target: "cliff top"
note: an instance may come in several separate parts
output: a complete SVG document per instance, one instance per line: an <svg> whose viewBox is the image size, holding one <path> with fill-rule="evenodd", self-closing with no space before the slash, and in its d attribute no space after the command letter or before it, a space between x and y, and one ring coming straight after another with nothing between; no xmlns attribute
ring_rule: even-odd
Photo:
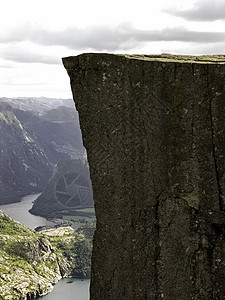
<svg viewBox="0 0 225 300"><path fill-rule="evenodd" d="M225 54L223 55L203 55L199 56L187 55L178 55L165 53L159 54L144 55L143 53L142 55L136 54L120 54L98 53L85 53L80 55L76 56L67 57L63 58L63 62L67 61L68 62L72 60L81 56L85 57L96 56L94 57L100 56L104 57L105 56L112 56L117 57L119 56L131 59L150 61L175 62L182 63L199 63L203 64L207 63L212 64L225 64Z"/></svg>
<svg viewBox="0 0 225 300"><path fill-rule="evenodd" d="M225 63L225 55L203 55L199 56L183 55L177 55L165 53L161 53L163 54L155 55L125 55L125 57L132 59L146 60L153 61L159 61L178 62L183 62L193 63L191 62L198 63Z"/></svg>

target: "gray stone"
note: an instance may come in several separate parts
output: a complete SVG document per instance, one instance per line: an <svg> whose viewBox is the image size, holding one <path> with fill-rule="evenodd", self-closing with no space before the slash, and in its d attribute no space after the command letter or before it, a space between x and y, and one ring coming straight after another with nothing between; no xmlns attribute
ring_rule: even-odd
<svg viewBox="0 0 225 300"><path fill-rule="evenodd" d="M97 223L93 247L91 293L91 300L142 300L164 299L168 300L213 299L225 299L225 167L225 56L206 56L196 57L165 55L150 55L142 56L99 54L84 54L79 56L64 58L63 63L70 77L73 96L79 113L84 145L87 150L94 195Z"/></svg>

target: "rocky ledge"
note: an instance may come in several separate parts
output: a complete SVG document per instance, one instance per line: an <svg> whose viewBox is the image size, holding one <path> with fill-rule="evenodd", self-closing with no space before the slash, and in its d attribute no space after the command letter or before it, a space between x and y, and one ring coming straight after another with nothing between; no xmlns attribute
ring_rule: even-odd
<svg viewBox="0 0 225 300"><path fill-rule="evenodd" d="M60 227L36 232L29 229L12 219L0 210L0 299L9 300L24 300L33 298L48 293L52 290L54 284L64 277L90 277L90 261L92 244L91 240L94 226L88 225L75 232L73 228L69 227Z"/></svg>
<svg viewBox="0 0 225 300"><path fill-rule="evenodd" d="M92 269L90 296L91 300L123 300L132 299L145 300L149 299L184 300L196 299L200 300L225 299L225 117L225 55L206 56L148 55L122 55L86 53L75 57L64 58L63 62L70 78L72 92L78 110L84 145L87 150L95 204L97 227L93 244Z"/></svg>

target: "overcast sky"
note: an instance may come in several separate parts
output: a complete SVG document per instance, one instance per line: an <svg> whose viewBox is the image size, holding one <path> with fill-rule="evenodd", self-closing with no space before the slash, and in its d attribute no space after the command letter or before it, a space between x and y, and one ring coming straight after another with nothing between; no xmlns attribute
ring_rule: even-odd
<svg viewBox="0 0 225 300"><path fill-rule="evenodd" d="M225 0L219 0L135 0L57 0L1 0L0 23L0 97L41 96L63 98L71 98L69 79L61 61L61 57L77 55L86 52L98 52L148 54L168 53L183 54L225 54Z"/></svg>

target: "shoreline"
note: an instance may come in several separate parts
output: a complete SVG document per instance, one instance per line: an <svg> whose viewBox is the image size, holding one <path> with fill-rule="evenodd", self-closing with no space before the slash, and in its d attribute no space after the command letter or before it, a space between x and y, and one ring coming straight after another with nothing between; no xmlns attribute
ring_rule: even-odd
<svg viewBox="0 0 225 300"><path fill-rule="evenodd" d="M57 228L66 227L70 226L71 227L65 230L69 233L64 234L70 234L69 231L74 231L83 224L79 224L76 229L72 228L68 221L59 219L54 219L48 220L42 217L36 216L28 212L28 210L36 198L40 194L33 194L22 197L20 202L15 203L2 206L0 208L5 214L9 215L12 219L28 228L36 234L38 234L45 230L52 229L57 232ZM39 299L41 299L47 295L51 294L55 286L57 286L61 280L66 279L66 284L70 281L74 282L75 280L81 281L90 280L89 276L84 277L80 277L68 275L67 271L63 274L59 271L61 267L59 266L58 275L56 273L52 279L51 276L47 276L49 280L43 280L43 287L33 286L35 288L31 290L24 294L25 298L23 299L29 299L43 297ZM49 241L52 245L50 248L49 243L41 240L43 239L38 237L37 242L44 246L46 253L50 251L52 246L56 248L56 245L52 239L52 237L48 237ZM41 221L41 227L39 224L39 230L35 230L37 226L33 226L36 224L36 220ZM25 220L31 222L31 224L26 225L26 222L22 222ZM10 298L16 300L18 299L15 295L15 298ZM14 237L18 238L18 234ZM25 216L29 216L28 218ZM45 249L49 248L48 250Z"/></svg>
<svg viewBox="0 0 225 300"><path fill-rule="evenodd" d="M83 300L88 300L89 298L90 279L68 278L61 278L53 287L53 288L50 293L40 296L35 297L34 299L39 300L57 300L62 299L63 294L65 295L64 289L65 290L66 288L67 292L67 300L74 300L74 292L80 296L76 299ZM71 279L72 282L68 282L68 279Z"/></svg>

